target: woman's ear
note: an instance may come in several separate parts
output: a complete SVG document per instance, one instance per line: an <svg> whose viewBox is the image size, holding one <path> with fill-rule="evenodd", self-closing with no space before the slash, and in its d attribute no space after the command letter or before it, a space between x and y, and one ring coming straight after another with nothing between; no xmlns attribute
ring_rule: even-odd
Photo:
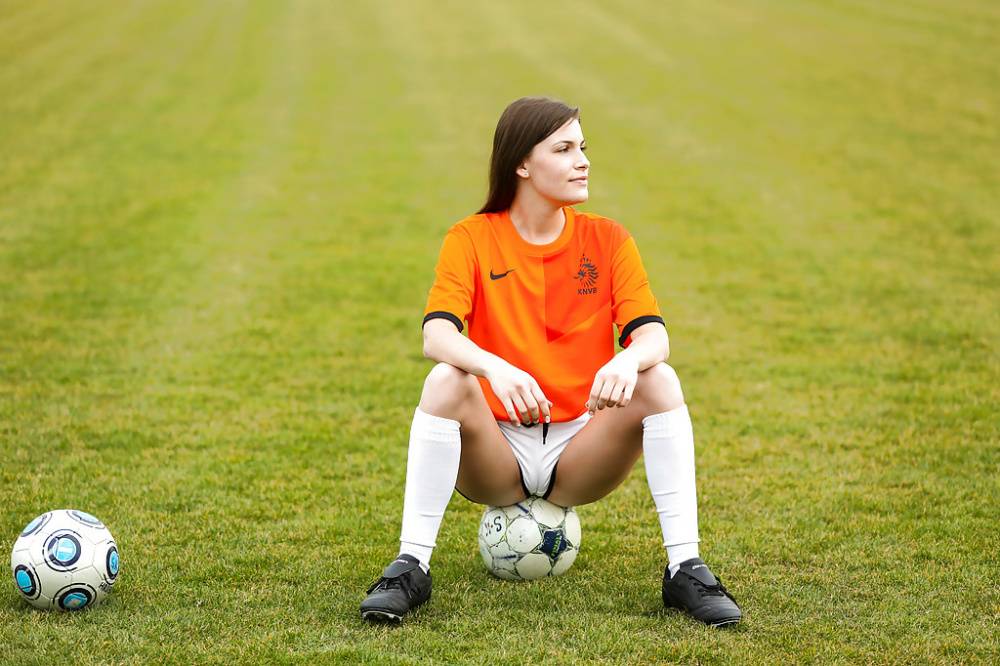
<svg viewBox="0 0 1000 666"><path fill-rule="evenodd" d="M529 173L526 166L523 164L517 168L516 173L520 176L524 178L529 177Z"/></svg>

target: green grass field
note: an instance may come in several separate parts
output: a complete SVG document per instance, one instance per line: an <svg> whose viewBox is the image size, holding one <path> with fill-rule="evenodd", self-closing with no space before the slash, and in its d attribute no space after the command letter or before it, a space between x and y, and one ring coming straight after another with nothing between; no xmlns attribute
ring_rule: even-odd
<svg viewBox="0 0 1000 666"><path fill-rule="evenodd" d="M106 606L76 615L36 613L21 601L9 577L0 587L0 663L47 663L71 657L75 663L582 663L993 662L1000 660L1000 406L1000 7L986 0L635 3L630 10L591 0L559 8L536 2L1 2L0 12L0 547L9 549L22 526L41 511L73 506L106 520L123 550L123 575ZM593 173L587 209L618 219L635 235L671 333L671 362L682 379L695 424L703 553L744 606L747 621L734 631L714 632L662 607L658 591L665 557L641 462L622 487L602 502L578 508L585 532L581 557L565 577L517 586L487 577L476 549L480 507L455 495L437 544L433 601L398 630L363 626L356 611L365 589L398 546L408 427L429 363L421 354L420 320L444 230L482 204L493 128L504 105L525 94L550 94L581 107Z"/></svg>

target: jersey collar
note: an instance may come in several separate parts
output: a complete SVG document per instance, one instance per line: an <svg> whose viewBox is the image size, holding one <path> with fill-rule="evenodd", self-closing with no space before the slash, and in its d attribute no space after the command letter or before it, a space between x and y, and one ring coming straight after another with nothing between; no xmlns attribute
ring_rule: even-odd
<svg viewBox="0 0 1000 666"><path fill-rule="evenodd" d="M573 236L575 224L575 210L570 206L562 207L565 218L564 228L558 237L552 242L545 244L534 244L527 241L519 234L511 219L509 209L503 211L500 215L500 225L502 232L511 244L521 252L530 256L548 256L556 253L564 249Z"/></svg>

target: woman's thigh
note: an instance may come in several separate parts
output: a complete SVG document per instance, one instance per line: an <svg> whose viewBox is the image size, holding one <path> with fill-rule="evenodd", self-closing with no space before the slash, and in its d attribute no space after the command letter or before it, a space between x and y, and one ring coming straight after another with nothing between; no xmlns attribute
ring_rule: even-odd
<svg viewBox="0 0 1000 666"><path fill-rule="evenodd" d="M432 370L425 385L420 404L421 409L428 413L460 421L461 453L456 489L472 501L489 505L507 506L522 500L526 497L522 487L520 469L510 446L500 430L483 394L478 380L475 376L449 365L441 363Z"/></svg>
<svg viewBox="0 0 1000 666"><path fill-rule="evenodd" d="M643 418L649 415L674 409L684 404L684 396L675 371L665 363L658 363L639 373L632 401L625 407L607 407L598 411L570 442L559 460L556 479L549 500L562 506L574 506L593 502L607 495L627 477L642 452Z"/></svg>
<svg viewBox="0 0 1000 666"><path fill-rule="evenodd" d="M558 505L568 507L590 503L607 495L629 475L642 451L642 420L645 414L641 406L634 402L625 407L604 408L598 411L572 439L559 459L555 483L548 500Z"/></svg>

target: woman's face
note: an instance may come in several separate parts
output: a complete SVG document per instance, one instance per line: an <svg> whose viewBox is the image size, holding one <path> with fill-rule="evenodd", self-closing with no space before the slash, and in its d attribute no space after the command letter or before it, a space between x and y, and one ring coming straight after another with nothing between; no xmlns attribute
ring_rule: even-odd
<svg viewBox="0 0 1000 666"><path fill-rule="evenodd" d="M543 197L559 205L569 205L586 201L589 195L588 191L589 161L585 154L586 144L578 118L572 119L536 145L517 171L519 178L519 189L523 187L531 187Z"/></svg>

